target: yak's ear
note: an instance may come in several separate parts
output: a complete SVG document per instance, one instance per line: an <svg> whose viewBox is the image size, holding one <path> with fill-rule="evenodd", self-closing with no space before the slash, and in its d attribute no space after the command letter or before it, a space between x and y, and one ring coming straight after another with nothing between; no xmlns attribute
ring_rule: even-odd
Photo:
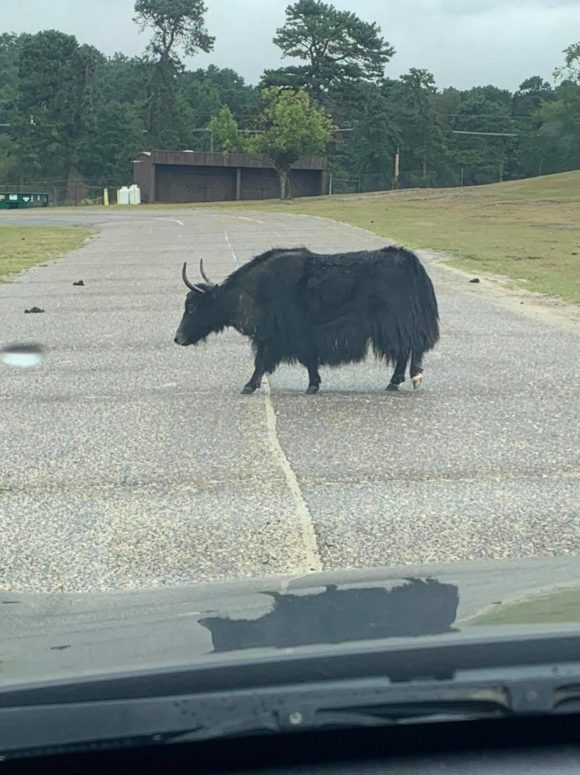
<svg viewBox="0 0 580 775"><path fill-rule="evenodd" d="M196 283L195 286L196 291L207 295L211 295L211 293L219 286L212 284L210 284L203 282L199 283Z"/></svg>

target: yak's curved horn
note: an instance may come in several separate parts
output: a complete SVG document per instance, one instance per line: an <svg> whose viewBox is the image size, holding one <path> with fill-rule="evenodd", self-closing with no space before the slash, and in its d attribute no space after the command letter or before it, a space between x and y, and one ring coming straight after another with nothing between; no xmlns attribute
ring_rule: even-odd
<svg viewBox="0 0 580 775"><path fill-rule="evenodd" d="M198 286L193 284L188 280L186 272L187 262L184 262L182 270L182 278L185 284L189 289L197 292L204 293L204 290Z"/></svg>
<svg viewBox="0 0 580 775"><path fill-rule="evenodd" d="M203 261L203 259L200 259L200 272L203 278L209 285L214 286L215 284L207 275L204 270Z"/></svg>

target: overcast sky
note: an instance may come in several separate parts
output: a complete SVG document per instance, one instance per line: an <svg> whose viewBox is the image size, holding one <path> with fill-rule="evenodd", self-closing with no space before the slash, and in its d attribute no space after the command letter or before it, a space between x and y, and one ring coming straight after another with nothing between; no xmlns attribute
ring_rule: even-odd
<svg viewBox="0 0 580 775"><path fill-rule="evenodd" d="M538 74L548 79L562 60L562 49L580 39L580 0L333 0L336 7L353 11L364 20L378 22L386 39L397 49L387 69L388 74L395 77L413 67L423 67L433 72L439 87L453 85L460 88L489 83L513 89L529 76ZM0 32L32 32L52 28L76 35L79 41L92 44L108 55L118 50L128 55L142 53L148 39L131 20L135 0L0 0ZM205 67L210 63L235 69L249 82L256 83L263 69L281 65L279 50L271 43L275 29L283 24L285 8L290 0L206 0L208 31L216 37L215 51L188 59L189 67Z"/></svg>

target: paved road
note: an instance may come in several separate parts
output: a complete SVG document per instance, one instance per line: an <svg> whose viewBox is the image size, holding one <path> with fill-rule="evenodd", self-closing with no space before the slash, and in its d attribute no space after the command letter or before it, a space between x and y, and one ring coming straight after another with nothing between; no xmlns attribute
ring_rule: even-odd
<svg viewBox="0 0 580 775"><path fill-rule="evenodd" d="M34 268L0 289L0 342L39 341L49 348L42 367L26 372L0 365L0 449L0 589L80 591L181 585L198 580L374 565L574 554L579 552L580 514L579 333L570 328L529 313L526 306L495 299L491 292L434 263L428 263L440 300L443 336L438 349L427 358L424 389L386 394L387 371L375 362L323 372L323 393L305 397L306 376L300 368L281 366L262 393L247 397L238 394L252 369L249 345L233 331L196 348L178 348L171 342L182 311L184 292L179 277L182 260L204 258L209 272L218 280L256 253L272 246L303 244L320 251L377 246L382 241L367 232L317 218L290 215L147 209L134 213L12 214L1 221L99 223L100 234L81 249L44 267ZM43 306L44 315L24 315L24 307ZM81 278L86 287L72 287Z"/></svg>

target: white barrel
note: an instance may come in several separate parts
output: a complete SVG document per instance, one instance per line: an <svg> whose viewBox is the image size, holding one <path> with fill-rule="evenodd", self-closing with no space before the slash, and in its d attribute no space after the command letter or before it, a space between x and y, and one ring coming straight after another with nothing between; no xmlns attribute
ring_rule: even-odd
<svg viewBox="0 0 580 775"><path fill-rule="evenodd" d="M134 184L129 187L129 203L132 205L139 205L141 202L141 194L139 186L136 184Z"/></svg>
<svg viewBox="0 0 580 775"><path fill-rule="evenodd" d="M117 190L117 204L122 205L128 205L130 200L130 192L128 186L124 186Z"/></svg>

